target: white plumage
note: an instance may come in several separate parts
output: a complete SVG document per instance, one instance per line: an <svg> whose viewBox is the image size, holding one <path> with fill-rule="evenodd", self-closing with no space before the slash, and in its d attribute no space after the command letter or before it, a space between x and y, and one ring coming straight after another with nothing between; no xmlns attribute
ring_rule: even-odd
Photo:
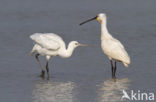
<svg viewBox="0 0 156 102"><path fill-rule="evenodd" d="M121 61L127 68L130 63L130 59L129 56L126 51L122 44L117 40L116 39L112 37L113 38L107 39L100 40L102 41L101 46L104 52L108 57L110 60Z"/></svg>
<svg viewBox="0 0 156 102"><path fill-rule="evenodd" d="M46 33L44 34L40 33L36 33L30 36L30 37L35 43L35 44L31 52L31 55L33 55L33 53L37 52L36 57L36 58L39 63L42 70L41 76L44 77L44 74L45 72L43 67L39 60L38 56L41 54L41 55L46 56L47 61L46 68L48 75L49 78L49 73L48 62L52 55L53 56L59 56L65 58L67 58L71 56L75 48L79 46L86 46L85 44L81 44L76 41L71 41L69 44L67 50L65 44L65 43L61 37L56 34L52 33Z"/></svg>
<svg viewBox="0 0 156 102"><path fill-rule="evenodd" d="M106 25L107 24L106 15L101 13L101 14L98 15L97 19L100 23L101 21L101 46L104 52L109 58L110 60L121 61L127 68L130 63L130 58L126 51L124 47L120 42L120 41L114 38L108 31Z"/></svg>
<svg viewBox="0 0 156 102"><path fill-rule="evenodd" d="M84 24L85 23L93 20L96 19L101 23L101 47L104 53L107 55L111 62L112 70L112 77L115 78L116 68L116 63L117 61L122 62L127 68L130 63L130 58L124 47L120 42L120 41L116 39L109 33L106 24L107 26L107 19L105 14L103 13L99 13L101 14L97 14L99 15L95 17L86 21L82 22L80 25ZM113 61L115 61L115 66L113 66Z"/></svg>
<svg viewBox="0 0 156 102"><path fill-rule="evenodd" d="M60 48L60 46L59 42L63 42L64 43L62 39L62 38L55 34L51 33L44 34L38 33L36 33L30 36L30 38L36 42L38 44L44 48L45 48L49 50L58 50L56 49Z"/></svg>

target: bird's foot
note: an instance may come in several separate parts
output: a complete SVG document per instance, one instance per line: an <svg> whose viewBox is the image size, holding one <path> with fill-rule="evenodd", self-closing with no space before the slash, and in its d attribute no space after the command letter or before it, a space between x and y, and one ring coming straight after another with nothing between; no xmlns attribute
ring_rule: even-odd
<svg viewBox="0 0 156 102"><path fill-rule="evenodd" d="M49 80L50 79L49 74L49 72L47 72L47 80Z"/></svg>
<svg viewBox="0 0 156 102"><path fill-rule="evenodd" d="M50 79L48 75L47 80L49 80Z"/></svg>
<svg viewBox="0 0 156 102"><path fill-rule="evenodd" d="M115 83L117 78L116 77L116 76L113 76L112 79Z"/></svg>
<svg viewBox="0 0 156 102"><path fill-rule="evenodd" d="M44 79L45 73L45 71L42 71L40 76L43 80Z"/></svg>

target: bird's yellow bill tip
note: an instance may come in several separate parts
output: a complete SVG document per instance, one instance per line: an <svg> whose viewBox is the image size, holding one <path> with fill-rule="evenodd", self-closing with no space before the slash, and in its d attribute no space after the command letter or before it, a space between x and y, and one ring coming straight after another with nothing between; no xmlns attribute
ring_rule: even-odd
<svg viewBox="0 0 156 102"><path fill-rule="evenodd" d="M99 17L95 18L101 23L102 23L102 21Z"/></svg>

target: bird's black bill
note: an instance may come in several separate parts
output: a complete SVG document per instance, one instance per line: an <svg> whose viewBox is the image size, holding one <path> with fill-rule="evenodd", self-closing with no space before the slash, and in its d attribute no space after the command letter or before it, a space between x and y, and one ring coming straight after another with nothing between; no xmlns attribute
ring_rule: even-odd
<svg viewBox="0 0 156 102"><path fill-rule="evenodd" d="M89 19L79 24L80 25L82 25L88 22L96 19L97 17L96 15L96 17Z"/></svg>

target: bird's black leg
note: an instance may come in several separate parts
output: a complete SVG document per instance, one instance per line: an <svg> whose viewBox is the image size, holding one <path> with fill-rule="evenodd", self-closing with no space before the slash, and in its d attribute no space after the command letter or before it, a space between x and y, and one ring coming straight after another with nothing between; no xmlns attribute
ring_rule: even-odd
<svg viewBox="0 0 156 102"><path fill-rule="evenodd" d="M113 74L114 78L116 78L116 71L117 67L116 64L116 60L115 63L114 72L114 76Z"/></svg>
<svg viewBox="0 0 156 102"><path fill-rule="evenodd" d="M48 62L47 60L46 67L47 75L48 75L47 79L49 80L49 71Z"/></svg>
<svg viewBox="0 0 156 102"><path fill-rule="evenodd" d="M110 60L111 64L112 75L112 79L114 76L114 71L113 62L114 61Z"/></svg>
<svg viewBox="0 0 156 102"><path fill-rule="evenodd" d="M40 62L39 58L38 58L40 54L36 54L35 56L37 61L38 61L38 62L40 66L42 71L40 76L43 78L44 78L45 71L41 63Z"/></svg>

